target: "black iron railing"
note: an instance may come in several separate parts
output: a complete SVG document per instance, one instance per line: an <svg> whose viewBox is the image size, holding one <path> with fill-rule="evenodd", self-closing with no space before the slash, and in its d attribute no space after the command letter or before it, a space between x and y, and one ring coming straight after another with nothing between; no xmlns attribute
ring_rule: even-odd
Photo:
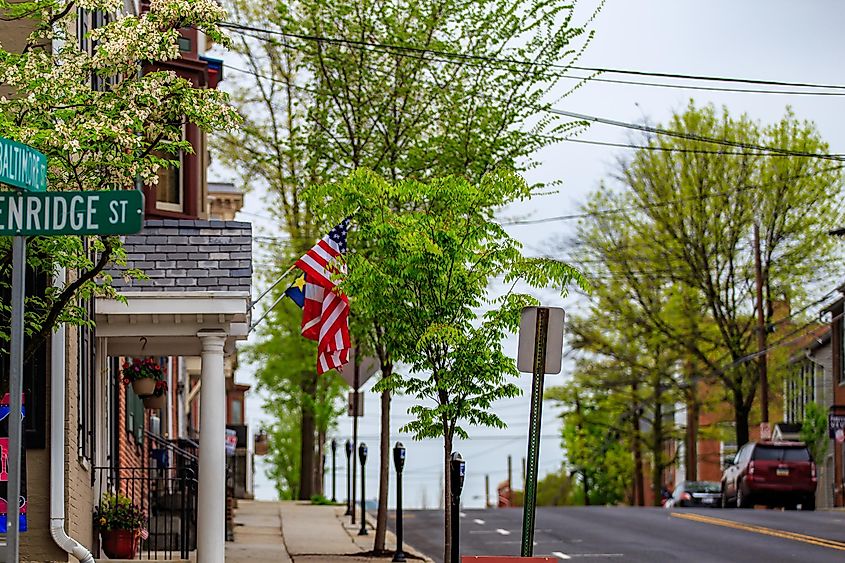
<svg viewBox="0 0 845 563"><path fill-rule="evenodd" d="M104 494L118 492L129 497L144 512L146 537L142 536L136 558L154 560L159 559L188 558L189 552L196 549L197 480L194 471L188 468L180 469L173 467L150 466L146 467L95 467L96 498L101 502Z"/></svg>

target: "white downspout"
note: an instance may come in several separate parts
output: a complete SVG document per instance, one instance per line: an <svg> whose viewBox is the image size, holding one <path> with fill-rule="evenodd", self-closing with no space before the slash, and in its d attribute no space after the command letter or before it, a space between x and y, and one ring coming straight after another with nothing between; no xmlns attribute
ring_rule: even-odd
<svg viewBox="0 0 845 563"><path fill-rule="evenodd" d="M51 348L51 377L50 468L50 528L53 539L61 548L78 559L82 563L94 563L95 561L90 551L67 534L64 527L66 518L65 509L65 420L66 353L65 330L64 324L59 324L53 334ZM64 268L60 268L54 280L54 286L64 286L66 273Z"/></svg>

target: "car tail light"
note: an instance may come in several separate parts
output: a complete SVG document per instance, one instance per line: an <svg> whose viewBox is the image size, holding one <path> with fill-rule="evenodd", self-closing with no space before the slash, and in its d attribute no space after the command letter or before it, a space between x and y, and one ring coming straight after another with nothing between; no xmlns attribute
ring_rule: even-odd
<svg viewBox="0 0 845 563"><path fill-rule="evenodd" d="M748 470L747 472L749 476L753 476L755 472L755 465L753 461L750 461L748 465Z"/></svg>
<svg viewBox="0 0 845 563"><path fill-rule="evenodd" d="M813 462L811 462L811 479L814 481L818 480L817 479L817 473L816 464Z"/></svg>
<svg viewBox="0 0 845 563"><path fill-rule="evenodd" d="M691 500L692 498L692 496L688 493L686 492L682 494L681 497L684 500Z"/></svg>

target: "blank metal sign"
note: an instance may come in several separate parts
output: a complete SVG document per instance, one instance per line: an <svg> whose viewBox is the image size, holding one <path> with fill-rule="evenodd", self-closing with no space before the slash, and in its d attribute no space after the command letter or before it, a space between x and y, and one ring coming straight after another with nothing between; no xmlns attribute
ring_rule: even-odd
<svg viewBox="0 0 845 563"><path fill-rule="evenodd" d="M549 311L548 320L547 337L545 361L545 374L558 374L561 370L563 342L564 309L556 307L544 307ZM535 342L537 328L537 315L538 307L527 307L522 310L519 333L517 367L520 372L533 373Z"/></svg>

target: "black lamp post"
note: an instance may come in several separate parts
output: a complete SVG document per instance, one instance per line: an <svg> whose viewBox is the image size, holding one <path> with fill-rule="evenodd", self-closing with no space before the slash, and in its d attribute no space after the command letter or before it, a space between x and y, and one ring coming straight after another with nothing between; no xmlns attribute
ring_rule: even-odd
<svg viewBox="0 0 845 563"><path fill-rule="evenodd" d="M452 537L450 561L453 563L459 563L460 559L460 498L464 483L465 473L465 462L459 452L453 452L451 456L450 468L451 508L452 516L451 521Z"/></svg>
<svg viewBox="0 0 845 563"><path fill-rule="evenodd" d="M361 526L357 535L368 535L368 532L366 528L365 483L366 482L365 475L365 466L367 457L368 449L365 443L362 442L359 446L358 452L361 466Z"/></svg>
<svg viewBox="0 0 845 563"><path fill-rule="evenodd" d="M337 502L336 495L336 459L337 441L333 438L331 442L332 462L332 503Z"/></svg>
<svg viewBox="0 0 845 563"><path fill-rule="evenodd" d="M402 504L402 477L405 460L406 452L405 448L401 442L397 442L393 450L393 458L397 476L396 531L397 545L392 562L395 563L403 563L407 561L403 550L403 527Z"/></svg>
<svg viewBox="0 0 845 563"><path fill-rule="evenodd" d="M352 484L352 465L353 461L351 460L353 447L351 441L347 440L345 444L345 449L347 465L347 508L345 514L346 516L351 515L353 511L351 490Z"/></svg>

